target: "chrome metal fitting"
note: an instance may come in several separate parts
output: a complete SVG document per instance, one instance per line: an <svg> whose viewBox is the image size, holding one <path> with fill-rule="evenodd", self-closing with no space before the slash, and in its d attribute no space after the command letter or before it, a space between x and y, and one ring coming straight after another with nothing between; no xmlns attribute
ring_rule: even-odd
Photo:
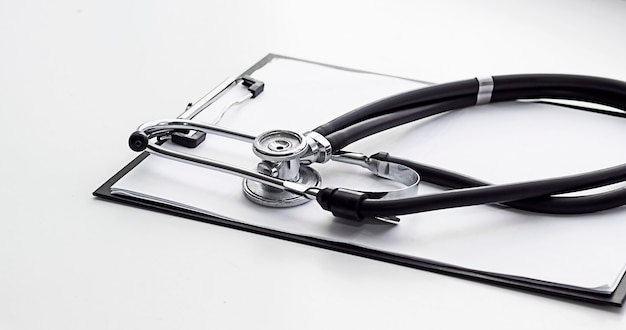
<svg viewBox="0 0 626 330"><path fill-rule="evenodd" d="M261 174L290 182L298 183L312 187L318 187L321 183L321 177L315 170L301 163L302 159L311 153L308 139L303 135L295 132L284 130L273 130L261 134L254 139L253 146L253 152L262 160L257 166L257 171ZM261 205L275 207L288 207L303 204L310 200L307 196L271 187L259 182L245 179L243 185L245 196L250 200Z"/></svg>
<svg viewBox="0 0 626 330"><path fill-rule="evenodd" d="M273 130L261 134L254 139L253 146L253 152L264 161L259 164L257 169L267 173L272 173L272 176L291 181L298 181L300 169L300 159L307 153L307 144L303 135L295 132L283 130Z"/></svg>
<svg viewBox="0 0 626 330"><path fill-rule="evenodd" d="M309 149L305 157L301 159L302 164L319 163L323 163L327 162L331 160L332 152L332 147L329 141L325 137L318 133L313 131L311 131L304 134Z"/></svg>
<svg viewBox="0 0 626 330"><path fill-rule="evenodd" d="M493 92L494 84L493 77L489 77L475 78L478 82L478 88L476 104L477 105L487 104L491 102L492 92Z"/></svg>

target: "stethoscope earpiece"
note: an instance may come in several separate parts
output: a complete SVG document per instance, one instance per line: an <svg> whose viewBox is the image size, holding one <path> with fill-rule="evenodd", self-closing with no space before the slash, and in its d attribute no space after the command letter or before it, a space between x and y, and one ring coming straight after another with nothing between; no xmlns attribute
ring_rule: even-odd
<svg viewBox="0 0 626 330"><path fill-rule="evenodd" d="M135 131L130 136L128 141L130 148L134 151L138 152L143 151L147 148L149 141L149 139L147 135L141 131Z"/></svg>

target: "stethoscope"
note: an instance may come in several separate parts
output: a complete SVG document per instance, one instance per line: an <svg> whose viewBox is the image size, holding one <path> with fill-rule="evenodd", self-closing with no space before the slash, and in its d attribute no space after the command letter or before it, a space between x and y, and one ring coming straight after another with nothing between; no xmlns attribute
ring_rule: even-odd
<svg viewBox="0 0 626 330"><path fill-rule="evenodd" d="M229 108L246 100L256 98L264 89L264 83L249 76L228 80L194 104L189 104L185 112L175 119L144 123L129 137L129 146L136 151L146 151L159 156L243 177L243 192L250 201L267 207L289 207L303 204L314 199L326 210L338 217L359 221L373 219L396 224L400 215L481 204L501 204L518 210L552 214L582 214L610 209L626 204L626 188L619 188L606 192L580 196L556 196L562 194L592 189L626 180L626 164L581 174L513 184L494 185L456 173L381 153L369 156L343 150L347 146L363 138L394 127L452 110L490 103L519 100L574 100L609 106L611 110L569 105L573 108L626 118L626 82L609 79L576 75L530 74L477 78L430 86L388 97L353 110L303 134L285 130L273 130L254 136L216 125ZM363 167L379 177L399 182L404 188L389 191L369 192L345 188L321 187L321 175L309 165L332 161ZM260 158L256 171L165 147L162 142L169 141L192 149L203 141L207 133L251 143L254 154ZM249 92L243 99L235 101L224 109L213 123L205 123L191 120L199 113L208 107L222 94L237 85L244 86ZM416 191L421 181L452 189L441 193L419 196Z"/></svg>

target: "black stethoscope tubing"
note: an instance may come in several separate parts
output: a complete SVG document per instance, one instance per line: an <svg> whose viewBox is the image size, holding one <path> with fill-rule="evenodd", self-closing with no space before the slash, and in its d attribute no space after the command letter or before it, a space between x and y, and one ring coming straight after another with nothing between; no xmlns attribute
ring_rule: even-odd
<svg viewBox="0 0 626 330"><path fill-rule="evenodd" d="M582 196L566 197L553 195L586 190L626 180L626 164L582 174L543 180L502 185L494 185L456 173L380 153L371 157L405 165L419 173L423 181L454 189L442 193L391 200L382 200L331 188L324 188L317 198L322 207L340 216L358 219L371 217L392 216L471 205L500 203L516 209L527 211L554 214L577 214L595 212L626 205L626 188L618 188L608 192ZM476 78L411 91L377 101L356 109L314 129L329 141L334 151L338 151L350 144L370 135L404 124L452 110L474 106L481 91L481 82ZM606 78L570 75L528 74L491 77L489 99L484 104L525 99L563 99L590 102L617 108L616 112L590 109L593 111L622 117L626 115L626 83Z"/></svg>

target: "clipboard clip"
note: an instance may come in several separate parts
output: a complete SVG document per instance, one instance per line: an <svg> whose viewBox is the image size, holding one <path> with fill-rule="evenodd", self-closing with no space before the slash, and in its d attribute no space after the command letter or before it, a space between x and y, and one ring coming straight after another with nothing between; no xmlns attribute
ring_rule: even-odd
<svg viewBox="0 0 626 330"><path fill-rule="evenodd" d="M183 119L192 119L198 114L212 104L229 90L240 84L248 89L249 94L238 100L231 102L220 111L211 124L217 125L228 111L237 105L241 104L246 101L258 97L264 90L265 83L248 75L243 75L236 79L228 78L217 87L214 91L209 93L194 103L188 103L186 109L178 118ZM206 138L206 132L195 130L190 130L178 130L171 133L167 137L172 143L189 148L195 148L203 142Z"/></svg>

